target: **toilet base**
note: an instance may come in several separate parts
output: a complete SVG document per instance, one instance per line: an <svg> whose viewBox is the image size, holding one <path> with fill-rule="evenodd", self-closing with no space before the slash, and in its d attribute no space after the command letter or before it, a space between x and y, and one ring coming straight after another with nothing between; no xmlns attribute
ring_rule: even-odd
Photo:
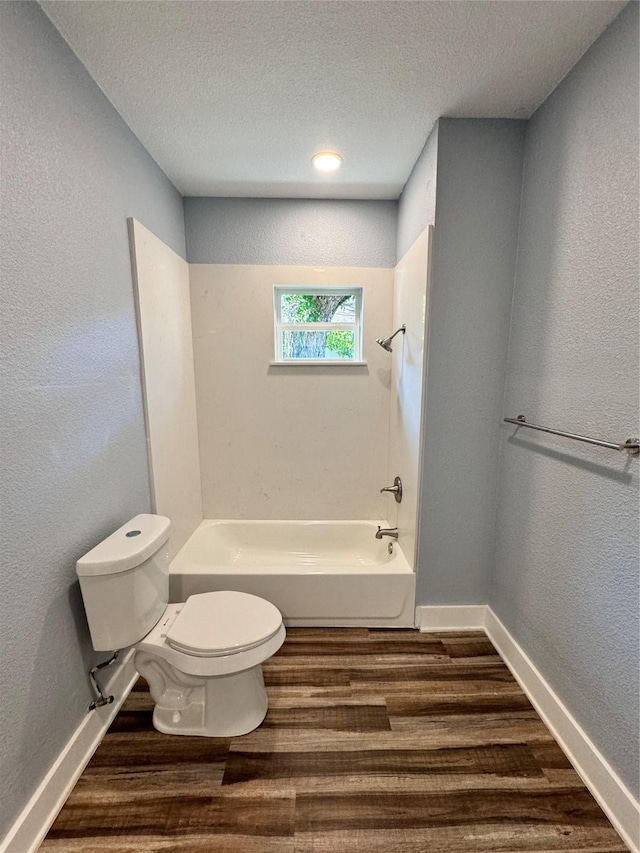
<svg viewBox="0 0 640 853"><path fill-rule="evenodd" d="M135 667L148 682L151 694L156 704L153 715L153 725L159 731L166 734L217 737L234 737L249 733L259 726L266 716L268 704L261 663L240 672L216 676L199 677L180 672L165 662L142 652L136 652Z"/></svg>

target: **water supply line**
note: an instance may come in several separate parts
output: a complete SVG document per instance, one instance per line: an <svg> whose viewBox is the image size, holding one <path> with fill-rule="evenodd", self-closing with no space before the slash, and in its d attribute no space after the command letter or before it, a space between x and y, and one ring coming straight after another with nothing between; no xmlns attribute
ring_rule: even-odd
<svg viewBox="0 0 640 853"><path fill-rule="evenodd" d="M88 711L114 703L114 695L105 696L97 680L97 675L99 671L110 666L115 663L119 655L119 651L115 651L109 659L99 664L90 670L89 675L89 680L95 695L95 700L89 704Z"/></svg>

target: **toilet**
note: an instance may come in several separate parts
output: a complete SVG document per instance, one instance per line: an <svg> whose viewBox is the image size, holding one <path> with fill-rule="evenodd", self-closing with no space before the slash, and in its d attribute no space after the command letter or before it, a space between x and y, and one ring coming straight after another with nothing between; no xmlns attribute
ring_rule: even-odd
<svg viewBox="0 0 640 853"><path fill-rule="evenodd" d="M158 515L140 514L117 530L77 561L77 570L93 646L96 651L111 651L135 645L134 666L147 681L155 706L153 716L154 727L163 733L223 737L243 735L258 727L266 715L268 703L261 665L281 647L286 633L279 610L271 603L254 595L233 591L209 592L190 596L185 603L169 604L169 564L167 546L171 525L169 519Z"/></svg>

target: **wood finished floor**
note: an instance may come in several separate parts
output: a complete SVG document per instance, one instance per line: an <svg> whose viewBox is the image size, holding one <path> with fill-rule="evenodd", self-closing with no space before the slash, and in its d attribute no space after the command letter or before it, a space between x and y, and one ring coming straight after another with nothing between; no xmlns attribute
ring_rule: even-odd
<svg viewBox="0 0 640 853"><path fill-rule="evenodd" d="M443 853L521 852L617 853L626 849L483 632L426 634L368 629L289 629L284 647L263 667L271 705L265 723L251 734L233 739L165 736L152 729L152 701L142 679L133 690L46 837L40 850L74 853L150 853Z"/></svg>

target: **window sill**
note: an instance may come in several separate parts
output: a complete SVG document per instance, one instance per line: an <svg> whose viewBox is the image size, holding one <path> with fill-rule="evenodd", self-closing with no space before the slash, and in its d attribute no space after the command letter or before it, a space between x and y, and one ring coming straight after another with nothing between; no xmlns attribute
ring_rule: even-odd
<svg viewBox="0 0 640 853"><path fill-rule="evenodd" d="M289 367L293 366L297 367L322 366L358 367L365 366L369 363L364 360L355 361L344 359L331 360L327 359L304 359L294 360L278 361L273 360L269 363L271 367Z"/></svg>

